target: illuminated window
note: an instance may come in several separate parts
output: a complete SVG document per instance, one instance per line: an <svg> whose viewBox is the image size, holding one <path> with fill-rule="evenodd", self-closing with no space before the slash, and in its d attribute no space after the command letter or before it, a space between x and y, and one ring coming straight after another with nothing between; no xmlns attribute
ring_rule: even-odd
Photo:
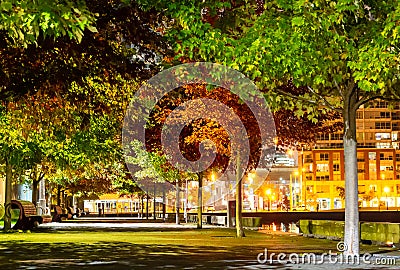
<svg viewBox="0 0 400 270"><path fill-rule="evenodd" d="M375 129L391 129L391 123L389 122L375 122Z"/></svg>
<svg viewBox="0 0 400 270"><path fill-rule="evenodd" d="M329 172L329 165L327 164L317 164L316 169L317 172Z"/></svg>
<svg viewBox="0 0 400 270"><path fill-rule="evenodd" d="M322 153L318 156L320 156L320 159L318 160L323 161L328 161L329 159L329 154L327 153Z"/></svg>
<svg viewBox="0 0 400 270"><path fill-rule="evenodd" d="M333 164L333 171L340 171L340 164Z"/></svg>
<svg viewBox="0 0 400 270"><path fill-rule="evenodd" d="M376 160L376 152L370 152L368 153L369 159L370 160Z"/></svg>
<svg viewBox="0 0 400 270"><path fill-rule="evenodd" d="M339 161L340 159L340 153L333 153L333 160L335 161Z"/></svg>

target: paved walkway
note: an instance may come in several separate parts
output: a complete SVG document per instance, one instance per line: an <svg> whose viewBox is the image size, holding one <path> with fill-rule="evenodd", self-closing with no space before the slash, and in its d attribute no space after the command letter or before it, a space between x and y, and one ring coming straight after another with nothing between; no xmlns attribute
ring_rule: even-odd
<svg viewBox="0 0 400 270"><path fill-rule="evenodd" d="M69 222L53 223L49 223L41 224L40 227L42 229L51 229L55 230L64 229L92 228L105 228L103 229L112 228L123 230L138 229L142 228L143 229L192 229L196 228L196 225L188 223L188 224L183 223L178 225L174 223L164 223L160 222L158 223L130 222L129 220L121 219L119 220L124 222L111 222L111 220L108 222L90 222L90 220L86 220L85 222L79 221L81 222ZM207 225L203 225L203 227L208 228L212 228L217 226Z"/></svg>
<svg viewBox="0 0 400 270"><path fill-rule="evenodd" d="M199 245L191 245L190 238L183 245L181 242L174 244L174 239L169 239L172 244L158 243L142 243L116 242L100 239L96 243L88 244L76 242L68 243L42 243L14 241L8 241L1 238L6 234L0 235L0 261L1 269L47 269L51 268L64 269L205 269L327 269L400 269L400 252L397 248L390 249L386 248L370 247L371 253L366 252L359 258L360 262L347 260L335 251L328 251L322 257L321 253L314 256L308 251L323 243L328 243L330 240L312 239L306 238L290 233L263 231L266 239L262 249L259 242L253 246L248 244L240 246L206 243ZM40 225L38 232L31 233L49 235L66 234L77 238L81 232L97 232L97 235L106 235L106 232L119 232L130 238L140 233L144 234L157 231L161 237L170 237L167 231L193 231L196 225L190 224L177 225L170 223L69 223L52 223ZM225 230L220 227L205 225L206 229L214 228L218 231ZM212 237L227 237L222 234Z"/></svg>

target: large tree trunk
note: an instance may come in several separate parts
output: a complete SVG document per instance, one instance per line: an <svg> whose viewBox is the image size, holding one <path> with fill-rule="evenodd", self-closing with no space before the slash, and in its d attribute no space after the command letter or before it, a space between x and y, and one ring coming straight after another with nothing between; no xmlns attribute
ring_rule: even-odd
<svg viewBox="0 0 400 270"><path fill-rule="evenodd" d="M32 182L32 202L35 206L37 205L38 195L38 187L39 181L38 181L34 179Z"/></svg>
<svg viewBox="0 0 400 270"><path fill-rule="evenodd" d="M240 157L239 152L237 156L236 171L236 233L237 237L244 237L245 235L243 228L242 221L242 174L240 161Z"/></svg>
<svg viewBox="0 0 400 270"><path fill-rule="evenodd" d="M42 172L38 173L37 171L37 167L35 164L35 168L33 176L32 187L32 202L35 206L39 206L39 210L37 214L44 214L46 206L45 195L45 187L44 178L45 174Z"/></svg>
<svg viewBox="0 0 400 270"><path fill-rule="evenodd" d="M11 203L12 183L12 165L11 165L8 157L6 157L6 178L5 197L5 207L4 226L4 231L8 231L11 230Z"/></svg>
<svg viewBox="0 0 400 270"><path fill-rule="evenodd" d="M166 194L165 187L163 184L163 197L162 212L162 216L164 222L166 219Z"/></svg>
<svg viewBox="0 0 400 270"><path fill-rule="evenodd" d="M61 206L61 186L59 185L57 185L57 205L60 206Z"/></svg>
<svg viewBox="0 0 400 270"><path fill-rule="evenodd" d="M46 213L46 197L45 192L46 188L45 187L45 183L44 174L42 174L42 176L40 179L39 184L38 197L39 209L41 209L41 213L38 214L42 215L45 215ZM77 206L73 205L74 209L74 212L76 212L76 207Z"/></svg>
<svg viewBox="0 0 400 270"><path fill-rule="evenodd" d="M198 190L198 199L197 224L197 228L200 229L202 228L202 210L203 206L202 199L202 190L203 178L203 174L204 173L201 172L197 173L199 185Z"/></svg>
<svg viewBox="0 0 400 270"><path fill-rule="evenodd" d="M180 190L179 181L176 181L176 224L180 224L180 216L179 218L180 210Z"/></svg>
<svg viewBox="0 0 400 270"><path fill-rule="evenodd" d="M149 196L147 191L146 194L146 221L149 217Z"/></svg>
<svg viewBox="0 0 400 270"><path fill-rule="evenodd" d="M344 117L344 135L343 140L345 164L345 226L344 241L346 249L344 252L349 255L359 255L359 243L360 239L359 232L359 220L358 197L358 185L357 162L357 152L356 129L356 105L357 99L355 87L353 87L346 96L344 102L343 119Z"/></svg>
<svg viewBox="0 0 400 270"><path fill-rule="evenodd" d="M144 195L142 195L141 198L141 217L143 220L144 214Z"/></svg>
<svg viewBox="0 0 400 270"><path fill-rule="evenodd" d="M155 221L156 217L156 184L154 184L154 190L153 205L153 218Z"/></svg>
<svg viewBox="0 0 400 270"><path fill-rule="evenodd" d="M37 164L36 166L35 164L33 172L31 175L32 181L32 202L36 207L39 197L39 185L45 174L43 172L39 172L38 174Z"/></svg>

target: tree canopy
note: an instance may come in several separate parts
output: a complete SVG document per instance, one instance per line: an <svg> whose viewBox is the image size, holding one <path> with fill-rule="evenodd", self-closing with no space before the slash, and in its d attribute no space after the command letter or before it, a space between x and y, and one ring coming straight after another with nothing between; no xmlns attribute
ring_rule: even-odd
<svg viewBox="0 0 400 270"><path fill-rule="evenodd" d="M7 183L11 183L12 174L40 165L46 172L46 176L57 182L63 183L73 189L78 185L93 190L90 186L83 184L88 177L99 178L90 172L90 168L101 168L107 177L112 170L108 166L122 161L120 144L122 119L127 105L139 82L158 70L162 58L168 48L158 31L164 27L160 22L161 14L142 11L136 4L125 1L3 1L0 6L0 58L1 72L0 87L1 109L1 158L7 165ZM8 204L11 196L6 196ZM8 195L11 187L7 185Z"/></svg>
<svg viewBox="0 0 400 270"><path fill-rule="evenodd" d="M331 1L279 0L266 1L260 8L260 1L227 1L209 2L185 1L186 4L173 2L167 9L176 20L174 29L168 33L170 37L177 40L175 50L179 56L190 61L207 61L221 63L241 71L256 82L265 92L265 96L272 108L295 110L297 116L301 116L307 113L309 119L317 122L318 116L333 110L343 114L346 189L346 225L345 242L348 246L347 252L351 254L359 254L359 248L356 140L356 128L355 113L359 107L375 99L398 100L399 94L398 84L399 68L399 25L400 3L396 1L381 2L372 0L357 1L347 0ZM287 91L284 86L291 82L299 91ZM163 8L162 4L154 1Z"/></svg>

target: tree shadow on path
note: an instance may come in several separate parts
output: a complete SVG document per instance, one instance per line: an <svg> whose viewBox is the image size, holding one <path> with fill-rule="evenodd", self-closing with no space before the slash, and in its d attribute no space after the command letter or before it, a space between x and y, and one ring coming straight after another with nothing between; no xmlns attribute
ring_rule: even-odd
<svg viewBox="0 0 400 270"><path fill-rule="evenodd" d="M144 269L241 269L249 267L253 268L258 264L256 258L261 249L250 247L219 247L201 246L193 247L174 245L150 245L122 243L115 242L111 243L100 242L95 244L67 243L63 244L57 243L48 244L44 243L12 242L0 244L0 261L1 269L47 269L51 268L66 269ZM269 270L280 266L268 266Z"/></svg>

